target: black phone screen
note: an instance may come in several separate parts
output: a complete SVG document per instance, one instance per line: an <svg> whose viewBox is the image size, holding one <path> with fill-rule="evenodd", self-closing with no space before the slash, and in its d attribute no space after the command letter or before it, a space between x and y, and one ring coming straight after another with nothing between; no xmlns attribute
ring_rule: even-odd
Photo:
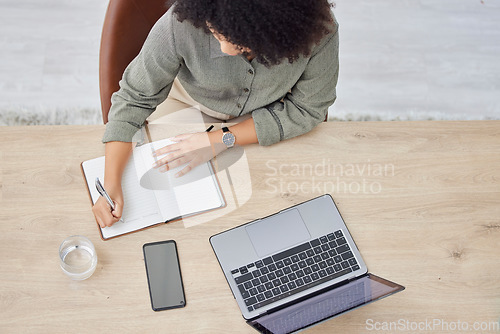
<svg viewBox="0 0 500 334"><path fill-rule="evenodd" d="M186 304L182 280L178 258L176 244L174 240L163 241L145 244L143 248L146 270L148 281L152 310L157 311L175 308L184 307Z"/></svg>

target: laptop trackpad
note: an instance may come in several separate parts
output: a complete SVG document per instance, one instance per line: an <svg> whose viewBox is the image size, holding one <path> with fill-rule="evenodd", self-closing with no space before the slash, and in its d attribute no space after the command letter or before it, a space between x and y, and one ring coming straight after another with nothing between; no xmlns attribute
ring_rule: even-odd
<svg viewBox="0 0 500 334"><path fill-rule="evenodd" d="M257 222L246 227L247 233L253 245L255 250L259 257L263 257L285 249L310 239L310 234L297 209L291 209Z"/></svg>

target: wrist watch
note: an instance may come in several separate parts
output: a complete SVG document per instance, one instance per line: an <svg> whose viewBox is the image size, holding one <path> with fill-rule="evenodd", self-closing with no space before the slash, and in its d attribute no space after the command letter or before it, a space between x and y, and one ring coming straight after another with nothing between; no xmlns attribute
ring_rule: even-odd
<svg viewBox="0 0 500 334"><path fill-rule="evenodd" d="M235 142L235 137L233 133L226 127L223 127L222 130L223 130L222 141L226 146L228 148L230 148L234 146Z"/></svg>

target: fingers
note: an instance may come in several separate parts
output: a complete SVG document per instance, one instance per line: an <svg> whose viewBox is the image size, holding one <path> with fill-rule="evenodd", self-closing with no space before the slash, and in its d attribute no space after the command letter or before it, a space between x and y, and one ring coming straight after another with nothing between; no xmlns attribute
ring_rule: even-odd
<svg viewBox="0 0 500 334"><path fill-rule="evenodd" d="M160 172L165 172L182 164L187 162L188 161L185 155L180 154L172 154L174 153L170 154L166 157L159 159L154 163L153 167L156 168L160 168Z"/></svg>
<svg viewBox="0 0 500 334"><path fill-rule="evenodd" d="M98 224L101 228L104 228L106 226L104 222L103 221L100 216L95 215L95 218Z"/></svg>
<svg viewBox="0 0 500 334"><path fill-rule="evenodd" d="M190 160L191 159L187 156L182 156L172 161L166 163L161 167L159 168L160 172L166 172L175 168L183 165L189 162Z"/></svg>
<svg viewBox="0 0 500 334"><path fill-rule="evenodd" d="M174 151L178 151L180 148L180 144L178 143L174 144L173 144L165 146L159 149L154 151L153 155L155 156L159 156L174 152Z"/></svg>
<svg viewBox="0 0 500 334"><path fill-rule="evenodd" d="M123 209L123 205L120 203L116 203L115 201L115 208L111 213L114 218L116 218L116 221L120 220L122 215Z"/></svg>
<svg viewBox="0 0 500 334"><path fill-rule="evenodd" d="M105 201L103 197L100 197L93 207L92 210L94 214L96 220L100 227L103 228L111 226L115 223L120 220L122 211L123 209L121 204L116 204L115 209L112 214L110 209L109 204Z"/></svg>
<svg viewBox="0 0 500 334"><path fill-rule="evenodd" d="M159 156L183 150L187 152L210 146L210 142L207 133L185 133L169 139L176 143L165 146L153 152L155 156Z"/></svg>
<svg viewBox="0 0 500 334"><path fill-rule="evenodd" d="M190 160L188 157L192 152L188 149L186 153L186 148L182 146L183 144L180 143L176 144L172 144L164 147L154 152L155 156L167 154L163 158L157 159L153 166L155 168L160 168L160 172L165 172L186 163Z"/></svg>
<svg viewBox="0 0 500 334"><path fill-rule="evenodd" d="M188 164L179 172L175 175L176 177L184 175L202 162L211 160L215 154L206 133L196 133L194 134L187 134L179 135L170 139L175 142L175 143L156 150L153 154L156 157L164 155L162 158L158 159L153 165L154 168L160 168L159 172L166 172L175 168Z"/></svg>
<svg viewBox="0 0 500 334"><path fill-rule="evenodd" d="M189 164L179 172L175 174L175 177L180 177L184 175L190 171L191 171L193 167L192 164Z"/></svg>
<svg viewBox="0 0 500 334"><path fill-rule="evenodd" d="M182 170L175 174L175 177L180 177L186 174L199 165L204 162L205 162L205 160L199 156L197 156L189 161L189 162Z"/></svg>
<svg viewBox="0 0 500 334"><path fill-rule="evenodd" d="M187 133L185 134L181 134L171 138L169 139L177 144L171 144L163 147L155 151L154 150L154 155L157 156L163 155L176 151L180 150L182 148L182 144L179 143L193 136L193 133Z"/></svg>

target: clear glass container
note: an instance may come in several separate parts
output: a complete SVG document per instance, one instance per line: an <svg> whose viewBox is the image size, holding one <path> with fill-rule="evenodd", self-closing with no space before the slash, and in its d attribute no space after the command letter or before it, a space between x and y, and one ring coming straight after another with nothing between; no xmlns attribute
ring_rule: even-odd
<svg viewBox="0 0 500 334"><path fill-rule="evenodd" d="M93 244L88 238L78 235L67 237L61 244L59 249L60 265L64 273L74 280L84 280L90 277L95 271L97 264L97 255Z"/></svg>

